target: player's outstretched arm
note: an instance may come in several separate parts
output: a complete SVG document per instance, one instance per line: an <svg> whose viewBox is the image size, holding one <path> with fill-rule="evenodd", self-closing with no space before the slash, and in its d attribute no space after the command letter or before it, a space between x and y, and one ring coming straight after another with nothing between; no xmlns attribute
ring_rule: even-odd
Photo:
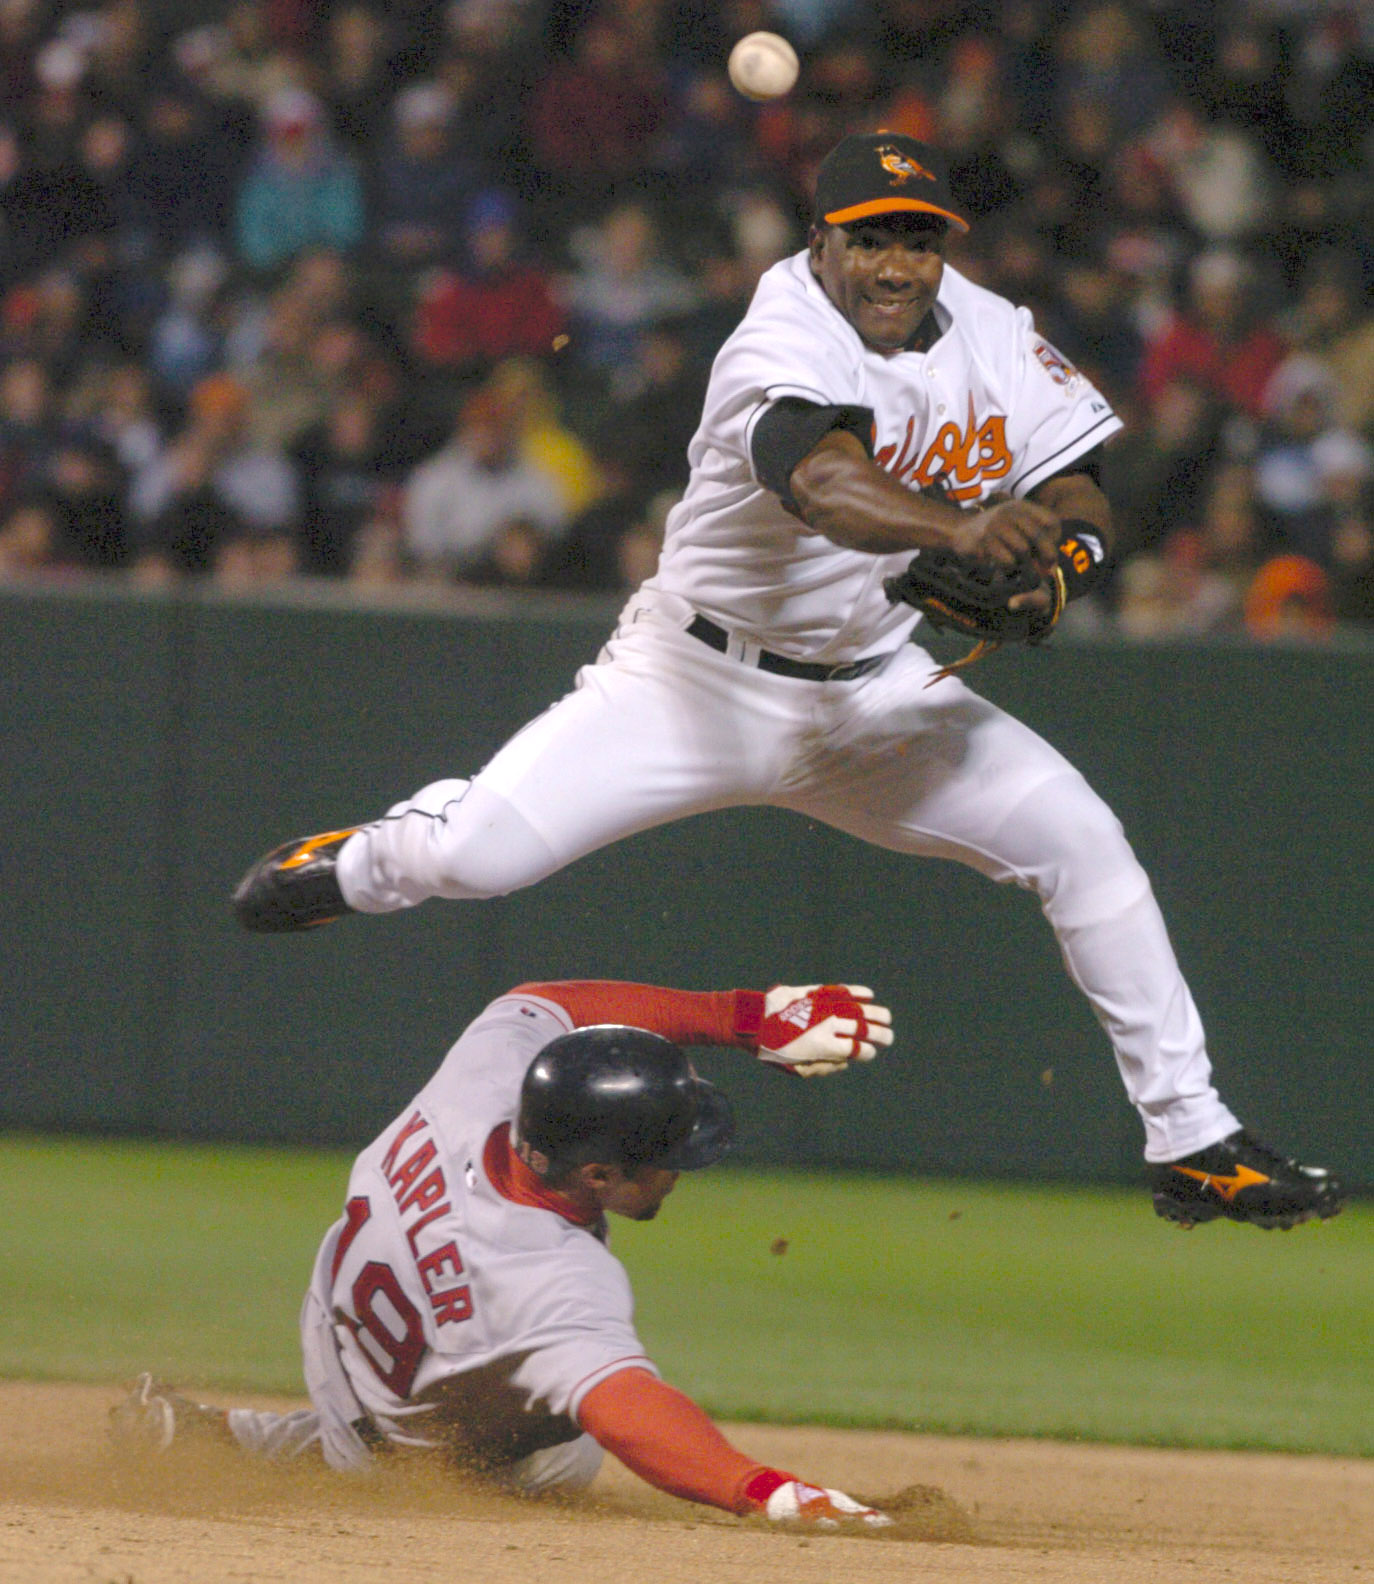
<svg viewBox="0 0 1374 1584"><path fill-rule="evenodd" d="M797 512L809 527L841 546L874 554L908 550L941 548L1011 566L1026 556L1047 572L1055 565L1058 549L1058 519L1048 507L1034 501L1003 498L981 509L965 510L912 491L872 460L856 435L839 429L831 431L793 467L788 484Z"/></svg>
<svg viewBox="0 0 1374 1584"><path fill-rule="evenodd" d="M565 981L521 984L511 994L526 994L557 1002L579 1027L611 1022L648 1029L682 1045L737 1046L770 1064L807 1078L837 1072L854 1061L870 1061L893 1040L891 1011L876 1003L868 987L840 984L776 985L765 991L746 990L699 992L615 981Z"/></svg>
<svg viewBox="0 0 1374 1584"><path fill-rule="evenodd" d="M641 1479L673 1495L743 1515L761 1515L774 1522L817 1528L862 1530L887 1527L892 1519L836 1490L812 1485L787 1472L758 1463L734 1448L696 1402L643 1369L631 1367L614 1373L587 1392L577 1413L582 1428Z"/></svg>

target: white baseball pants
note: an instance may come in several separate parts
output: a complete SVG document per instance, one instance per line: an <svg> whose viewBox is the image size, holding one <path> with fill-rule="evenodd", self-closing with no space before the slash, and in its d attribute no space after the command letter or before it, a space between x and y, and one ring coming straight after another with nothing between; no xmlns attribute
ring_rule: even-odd
<svg viewBox="0 0 1374 1584"><path fill-rule="evenodd" d="M924 650L904 644L883 667L856 680L815 682L770 674L749 663L753 650L720 654L683 631L694 612L669 595L640 593L631 600L599 661L580 670L573 690L517 733L473 779L436 781L358 832L341 850L337 876L348 904L362 912L391 912L431 897L486 898L519 889L624 836L689 815L742 804L786 808L894 851L957 860L1000 882L1014 882L1037 893L1073 980L1088 998L1111 1041L1128 1096L1144 1121L1147 1160L1170 1161L1215 1141L1240 1125L1213 1089L1201 1023L1147 879L1112 812L1062 756L1030 729L950 676L927 688L938 666Z"/></svg>

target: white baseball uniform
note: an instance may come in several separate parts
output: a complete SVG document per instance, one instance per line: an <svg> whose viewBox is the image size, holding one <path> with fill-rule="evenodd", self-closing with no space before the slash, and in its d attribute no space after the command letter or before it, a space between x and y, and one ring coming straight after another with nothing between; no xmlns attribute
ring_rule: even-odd
<svg viewBox="0 0 1374 1584"><path fill-rule="evenodd" d="M1200 1022L1145 875L1111 812L1052 746L952 676L931 684L938 665L909 639L918 615L885 599L881 583L911 558L846 550L811 530L759 481L750 444L756 424L780 397L871 409L874 459L913 489L940 483L953 500L969 505L996 491L1023 497L1122 427L1101 394L1036 333L1030 314L945 267L935 310L940 336L927 352L869 349L815 280L804 252L767 271L743 321L718 353L690 456L690 487L669 518L660 568L629 601L599 661L579 671L574 690L517 733L473 779L437 781L353 836L340 851L337 874L346 902L362 912L387 912L431 897L480 898L513 891L622 836L690 814L747 803L785 807L896 851L956 859L997 880L1036 891L1070 970L1110 1037L1128 1094L1145 1123L1147 1159L1171 1161L1226 1136L1239 1125L1214 1090ZM805 678L777 672L797 661L832 667L871 660L864 672Z"/></svg>
<svg viewBox="0 0 1374 1584"><path fill-rule="evenodd" d="M306 1381L314 1407L287 1416L232 1409L229 1426L247 1449L282 1456L319 1443L327 1462L340 1470L365 1467L377 1443L443 1447L461 1463L505 1478L527 1490L586 1485L601 1464L601 1448L578 1428L577 1411L587 1391L619 1370L634 1368L658 1375L635 1331L629 1277L608 1248L605 1220L570 1220L567 1203L531 1192L513 1165L508 1135L525 1070L542 1046L575 1026L563 1006L534 994L512 993L493 1002L464 1032L427 1086L354 1162L344 1215L324 1238L301 1315Z"/></svg>

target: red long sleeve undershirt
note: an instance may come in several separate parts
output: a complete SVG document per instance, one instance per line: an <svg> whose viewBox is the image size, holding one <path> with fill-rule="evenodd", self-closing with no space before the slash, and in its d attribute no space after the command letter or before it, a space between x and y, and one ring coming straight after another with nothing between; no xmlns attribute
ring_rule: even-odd
<svg viewBox="0 0 1374 1584"><path fill-rule="evenodd" d="M703 1410L682 1392L641 1369L629 1368L597 1384L584 1396L578 1413L582 1428L641 1479L678 1497L741 1513L756 1511L778 1487L793 1477L761 1464L734 1449ZM750 990L695 992L628 982L589 980L523 983L512 992L551 1000L566 1010L578 1028L607 1022L643 1028L684 1045L734 1046L754 1050L763 1014L764 993Z"/></svg>
<svg viewBox="0 0 1374 1584"><path fill-rule="evenodd" d="M582 1428L641 1479L675 1496L742 1514L757 1511L776 1489L796 1476L769 1468L735 1449L696 1402L643 1369L627 1368L598 1383L584 1395L577 1415Z"/></svg>
<svg viewBox="0 0 1374 1584"><path fill-rule="evenodd" d="M578 1416L583 1429L643 1480L678 1497L741 1513L756 1511L780 1485L794 1477L767 1467L735 1450L703 1410L686 1395L642 1369L629 1368L597 1384L583 1397ZM609 1022L644 1028L684 1045L734 1046L754 1050L763 1014L763 992L750 990L694 992L628 982L587 980L520 984L513 993L535 995L563 1006L578 1027Z"/></svg>
<svg viewBox="0 0 1374 1584"><path fill-rule="evenodd" d="M520 984L510 993L540 996L565 1008L578 1028L606 1022L643 1028L684 1045L718 1045L754 1049L763 1014L764 992L748 990L697 992L627 982L588 980Z"/></svg>

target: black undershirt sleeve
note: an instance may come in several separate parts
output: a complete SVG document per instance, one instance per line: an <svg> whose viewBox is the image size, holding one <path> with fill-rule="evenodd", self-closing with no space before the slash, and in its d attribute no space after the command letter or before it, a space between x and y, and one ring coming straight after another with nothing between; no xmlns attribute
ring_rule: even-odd
<svg viewBox="0 0 1374 1584"><path fill-rule="evenodd" d="M874 415L872 409L857 405L822 406L797 397L785 396L772 403L755 424L751 444L751 455L756 475L766 488L776 494L789 509L796 508L790 490L790 478L795 467L832 430L841 429L856 435L871 456Z"/></svg>
<svg viewBox="0 0 1374 1584"><path fill-rule="evenodd" d="M1104 448L1100 445L1093 448L1056 473L1051 475L1051 479L1066 476L1085 475L1101 489L1101 473ZM1046 478L1036 488L1040 488L1051 480Z"/></svg>
<svg viewBox="0 0 1374 1584"><path fill-rule="evenodd" d="M855 404L823 406L789 395L773 402L754 427L750 451L757 478L790 508L796 507L789 490L792 470L831 431L838 428L854 434L872 456L873 409ZM1052 476L1086 475L1100 488L1103 448L1098 445Z"/></svg>

